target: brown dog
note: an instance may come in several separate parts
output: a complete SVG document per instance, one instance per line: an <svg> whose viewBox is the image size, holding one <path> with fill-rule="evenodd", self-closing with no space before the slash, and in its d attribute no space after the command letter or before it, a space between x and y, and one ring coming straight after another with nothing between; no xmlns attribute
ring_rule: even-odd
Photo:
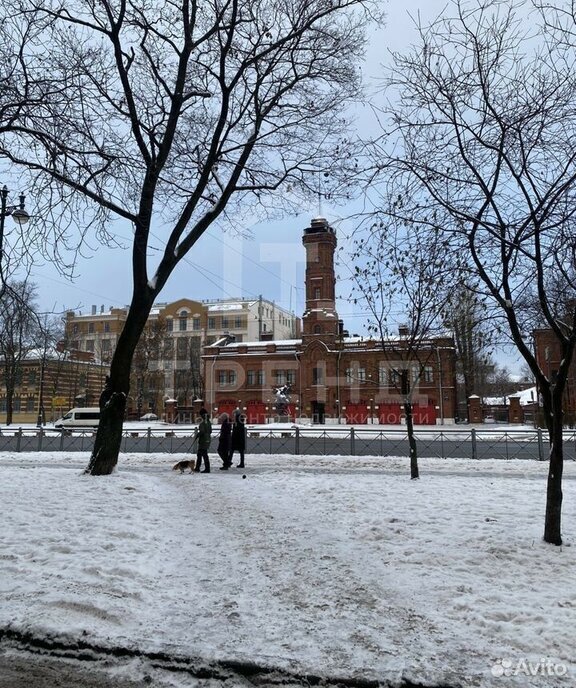
<svg viewBox="0 0 576 688"><path fill-rule="evenodd" d="M192 473L196 464L195 460L183 460L178 462L174 465L172 470L180 470L181 474L185 472L185 469L189 468Z"/></svg>

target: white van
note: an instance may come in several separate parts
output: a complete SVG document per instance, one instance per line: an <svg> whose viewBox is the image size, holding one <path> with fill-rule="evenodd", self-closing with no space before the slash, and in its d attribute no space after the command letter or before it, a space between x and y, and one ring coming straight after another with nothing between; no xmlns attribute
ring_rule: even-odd
<svg viewBox="0 0 576 688"><path fill-rule="evenodd" d="M73 408L61 418L54 423L54 428L59 429L86 428L94 428L98 426L100 418L100 409L96 407L94 408Z"/></svg>

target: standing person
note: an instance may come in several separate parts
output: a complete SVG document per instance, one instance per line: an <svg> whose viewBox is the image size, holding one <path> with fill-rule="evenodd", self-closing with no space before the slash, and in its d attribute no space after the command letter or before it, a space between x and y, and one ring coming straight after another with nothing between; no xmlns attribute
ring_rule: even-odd
<svg viewBox="0 0 576 688"><path fill-rule="evenodd" d="M238 451L240 455L240 463L236 466L239 468L244 468L247 431L246 430L246 418L238 409L234 415L234 422L232 427L231 440L231 449L229 459L229 464L232 465L234 451Z"/></svg>
<svg viewBox="0 0 576 688"><path fill-rule="evenodd" d="M208 451L211 441L212 426L206 409L202 407L199 412L201 419L198 425L197 434L198 445L195 472L210 473L210 463L208 455ZM204 461L204 470L200 471L203 459Z"/></svg>
<svg viewBox="0 0 576 688"><path fill-rule="evenodd" d="M223 466L219 470L228 470L231 464L230 458L231 446L231 435L232 425L227 413L223 413L220 418L221 425L220 430L218 448L217 450L219 455L223 462Z"/></svg>

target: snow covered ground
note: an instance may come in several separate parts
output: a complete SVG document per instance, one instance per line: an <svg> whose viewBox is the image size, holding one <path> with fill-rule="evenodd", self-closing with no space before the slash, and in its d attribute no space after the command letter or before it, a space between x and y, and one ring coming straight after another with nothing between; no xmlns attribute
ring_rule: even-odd
<svg viewBox="0 0 576 688"><path fill-rule="evenodd" d="M561 549L542 543L546 464L524 461L422 460L420 481L410 481L405 458L248 456L246 470L219 471L216 457L212 474L181 474L170 469L181 456L123 454L117 473L102 479L82 475L88 456L57 453L4 454L0 454L0 628L63 641L80 638L89 643L214 660L247 660L267 666L328 676L360 677L400 683L403 678L428 685L553 687L576 685L576 545L576 463L567 463L563 513L566 544ZM113 670L137 676L139 669L132 663ZM190 686L183 673L173 685Z"/></svg>

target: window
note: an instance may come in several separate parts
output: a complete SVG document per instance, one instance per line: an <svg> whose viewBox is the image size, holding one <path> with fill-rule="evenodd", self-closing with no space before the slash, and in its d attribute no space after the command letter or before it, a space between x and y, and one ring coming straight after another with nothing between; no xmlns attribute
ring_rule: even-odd
<svg viewBox="0 0 576 688"><path fill-rule="evenodd" d="M212 330L216 329L216 318L214 317L209 317L208 320L208 329L210 329Z"/></svg>
<svg viewBox="0 0 576 688"><path fill-rule="evenodd" d="M110 324L109 322L105 322L104 325L104 332L110 332Z"/></svg>
<svg viewBox="0 0 576 688"><path fill-rule="evenodd" d="M323 383L324 376L323 375L323 369L318 367L316 367L312 369L312 384L315 385L322 385Z"/></svg>
<svg viewBox="0 0 576 688"><path fill-rule="evenodd" d="M240 317L236 317L234 321L234 326L237 330L238 329L242 328L242 318Z"/></svg>
<svg viewBox="0 0 576 688"><path fill-rule="evenodd" d="M321 298L321 291L320 287L315 287L314 290L314 299L317 300Z"/></svg>
<svg viewBox="0 0 576 688"><path fill-rule="evenodd" d="M382 385L387 385L388 381L388 373L387 368L382 365L379 368L379 383Z"/></svg>
<svg viewBox="0 0 576 688"><path fill-rule="evenodd" d="M78 381L78 385L81 387L85 387L87 384L87 374L85 373L81 373L79 376Z"/></svg>
<svg viewBox="0 0 576 688"><path fill-rule="evenodd" d="M170 318L166 320L166 328L167 332L172 332L173 330L173 322L172 318Z"/></svg>
<svg viewBox="0 0 576 688"><path fill-rule="evenodd" d="M14 397L13 402L13 411L18 414L21 410L21 401L20 397Z"/></svg>
<svg viewBox="0 0 576 688"><path fill-rule="evenodd" d="M33 412L35 409L34 398L32 397L28 397L26 403L26 412L29 413Z"/></svg>
<svg viewBox="0 0 576 688"><path fill-rule="evenodd" d="M111 347L110 346L110 340L108 339L103 339L102 342L102 352L109 352Z"/></svg>
<svg viewBox="0 0 576 688"><path fill-rule="evenodd" d="M254 370L250 370L248 371L247 372L247 385L251 386L256 384L256 374Z"/></svg>
<svg viewBox="0 0 576 688"><path fill-rule="evenodd" d="M296 380L296 375L294 370L292 370L286 372L286 380L288 385L294 385Z"/></svg>
<svg viewBox="0 0 576 688"><path fill-rule="evenodd" d="M178 361L183 361L188 359L189 349L189 342L188 338L184 337L178 337L176 341L176 356Z"/></svg>
<svg viewBox="0 0 576 688"><path fill-rule="evenodd" d="M172 359L174 356L174 340L171 338L164 338L164 359Z"/></svg>
<svg viewBox="0 0 576 688"><path fill-rule="evenodd" d="M415 365L413 366L412 367L412 383L418 383L420 379L420 366L416 365Z"/></svg>
<svg viewBox="0 0 576 688"><path fill-rule="evenodd" d="M257 384L260 385L265 385L265 371L263 370L258 370L257 373Z"/></svg>
<svg viewBox="0 0 576 688"><path fill-rule="evenodd" d="M351 368L347 368L345 372L346 379L346 383L352 383L353 381L353 372Z"/></svg>
<svg viewBox="0 0 576 688"><path fill-rule="evenodd" d="M94 340L86 340L86 351L90 352L94 352Z"/></svg>
<svg viewBox="0 0 576 688"><path fill-rule="evenodd" d="M36 384L36 380L37 374L36 376L36 371L29 371L28 374L28 385L33 386Z"/></svg>
<svg viewBox="0 0 576 688"><path fill-rule="evenodd" d="M322 330L321 326L318 324L316 324L313 329L313 333L316 334L321 334Z"/></svg>
<svg viewBox="0 0 576 688"><path fill-rule="evenodd" d="M275 378L275 384L278 386L285 385L286 383L286 374L284 370L277 370L274 372Z"/></svg>
<svg viewBox="0 0 576 688"><path fill-rule="evenodd" d="M358 374L357 376L359 381L365 381L366 379L366 369L364 368L359 368L358 370Z"/></svg>
<svg viewBox="0 0 576 688"><path fill-rule="evenodd" d="M198 317L194 317L192 321L194 331L198 331L201 329L200 326L200 318Z"/></svg>
<svg viewBox="0 0 576 688"><path fill-rule="evenodd" d="M92 322L88 324L88 333L93 334L95 330L95 326L93 322Z"/></svg>
<svg viewBox="0 0 576 688"><path fill-rule="evenodd" d="M236 384L237 375L236 377L236 371L230 370L219 370L218 373L218 382L220 386L224 386L229 385L231 386Z"/></svg>
<svg viewBox="0 0 576 688"><path fill-rule="evenodd" d="M228 329L229 327L229 319L226 317L222 317L222 328L224 329Z"/></svg>
<svg viewBox="0 0 576 688"><path fill-rule="evenodd" d="M79 326L78 324L74 324L73 327L73 334L78 334L79 332Z"/></svg>
<svg viewBox="0 0 576 688"><path fill-rule="evenodd" d="M187 329L187 325L188 321L187 314L186 312L182 312L180 315L179 320L179 331L186 331Z"/></svg>
<svg viewBox="0 0 576 688"><path fill-rule="evenodd" d="M433 367L431 366L425 366L423 372L423 381L427 383L432 383L434 378L433 373Z"/></svg>

